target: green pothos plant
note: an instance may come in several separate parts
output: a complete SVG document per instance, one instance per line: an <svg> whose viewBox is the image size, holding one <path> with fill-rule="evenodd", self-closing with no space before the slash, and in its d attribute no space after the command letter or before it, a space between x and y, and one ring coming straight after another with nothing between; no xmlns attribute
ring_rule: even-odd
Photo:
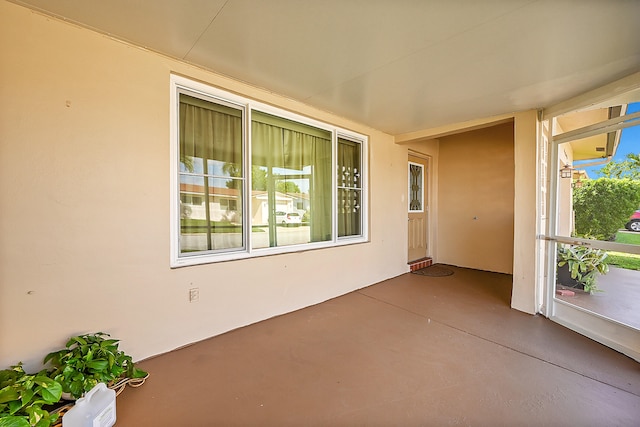
<svg viewBox="0 0 640 427"><path fill-rule="evenodd" d="M558 247L558 268L567 265L571 278L583 286L585 291L590 293L601 291L597 286L596 281L597 274L606 274L610 270L606 259L608 255L606 251L599 249L595 249L584 246L567 245Z"/></svg>
<svg viewBox="0 0 640 427"><path fill-rule="evenodd" d="M50 362L54 369L48 375L60 383L64 392L69 394L75 398L79 398L101 381L108 385L124 377L129 378L143 378L147 376L146 372L135 367L132 357L118 349L119 339L109 339L109 334L99 332L92 334L88 334L71 337L66 344L66 348L61 350L50 353L44 358L44 364Z"/></svg>
<svg viewBox="0 0 640 427"><path fill-rule="evenodd" d="M10 368L0 371L0 427L49 427L57 421L58 414L48 412L44 407L56 403L61 399L62 385L48 376L46 369L35 374L26 374L21 363Z"/></svg>

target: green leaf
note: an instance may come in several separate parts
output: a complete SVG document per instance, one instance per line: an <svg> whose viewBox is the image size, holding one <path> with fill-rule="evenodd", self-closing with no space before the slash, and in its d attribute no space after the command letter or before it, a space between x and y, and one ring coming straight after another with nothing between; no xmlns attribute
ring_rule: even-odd
<svg viewBox="0 0 640 427"><path fill-rule="evenodd" d="M84 392L84 386L83 382L79 381L75 381L71 383L70 382L69 387L70 392L74 397L78 398L81 397Z"/></svg>
<svg viewBox="0 0 640 427"><path fill-rule="evenodd" d="M43 358L43 363L45 364L50 361L51 361L54 366L58 366L59 364L59 357L60 351L55 351L57 352L52 352L46 355L44 359Z"/></svg>
<svg viewBox="0 0 640 427"><path fill-rule="evenodd" d="M101 342L100 347L105 348L112 347L116 350L118 346L116 344L121 340L113 339L109 339Z"/></svg>
<svg viewBox="0 0 640 427"><path fill-rule="evenodd" d="M149 374L145 371L134 367L132 371L132 375L131 378L143 378L147 376Z"/></svg>
<svg viewBox="0 0 640 427"><path fill-rule="evenodd" d="M29 421L32 426L36 426L44 419L50 418L48 412L39 407L33 406L25 409L29 417Z"/></svg>
<svg viewBox="0 0 640 427"><path fill-rule="evenodd" d="M40 394L45 401L49 404L51 404L59 401L61 397L62 392L62 388L61 384L54 380L49 378L44 377L37 381L41 387Z"/></svg>
<svg viewBox="0 0 640 427"><path fill-rule="evenodd" d="M13 400L15 401L8 402L9 412L10 415L14 415L17 412L22 408L22 405L20 400Z"/></svg>
<svg viewBox="0 0 640 427"><path fill-rule="evenodd" d="M34 382L39 385L46 388L47 387L54 386L56 383L56 381L49 377L42 375L36 375L34 378Z"/></svg>
<svg viewBox="0 0 640 427"><path fill-rule="evenodd" d="M86 339L85 339L81 336L76 336L70 338L66 345L66 347L70 347L74 344L82 345L86 345L87 343Z"/></svg>
<svg viewBox="0 0 640 427"><path fill-rule="evenodd" d="M0 391L0 403L5 403L17 400L20 398L19 394L15 389L10 387L7 387L1 390Z"/></svg>
<svg viewBox="0 0 640 427"><path fill-rule="evenodd" d="M26 406L32 399L35 394L35 391L33 390L25 390L22 392L21 401L22 406Z"/></svg>
<svg viewBox="0 0 640 427"><path fill-rule="evenodd" d="M31 427L26 417L16 416L2 416L0 419L0 427Z"/></svg>
<svg viewBox="0 0 640 427"><path fill-rule="evenodd" d="M6 386L13 384L22 374L18 372L13 369L8 369L0 371L0 389L4 388Z"/></svg>
<svg viewBox="0 0 640 427"><path fill-rule="evenodd" d="M97 371L102 371L108 368L108 361L106 360L93 360L87 362L86 365L88 368L93 369Z"/></svg>

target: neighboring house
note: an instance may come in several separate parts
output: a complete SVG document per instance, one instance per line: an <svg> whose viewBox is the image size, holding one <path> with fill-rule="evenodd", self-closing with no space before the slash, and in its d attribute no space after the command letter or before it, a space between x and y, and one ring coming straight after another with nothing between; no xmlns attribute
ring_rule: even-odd
<svg viewBox="0 0 640 427"><path fill-rule="evenodd" d="M249 55L241 66L217 73L186 60L176 51L171 55L79 25L6 0L0 0L0 229L0 368L24 361L28 369L38 367L44 355L64 344L69 336L88 331L104 331L116 336L136 359L148 358L243 326L321 302L408 272L412 263L428 256L436 262L512 275L511 307L524 313L554 315L544 301L546 267L552 258L544 238L552 194L548 187L558 169L552 160L548 119L582 108L592 100L640 88L640 72L563 103L533 106L527 101L540 87L529 84L532 72L523 73L512 93L520 110L498 110L492 102L508 94L484 83L485 76L514 74L506 63L490 65L495 49L517 46L517 40L462 55L440 47L441 40L455 40L444 21L427 49L438 57L455 57L449 64L436 60L408 69L454 76L481 88L486 116L416 130L394 131L393 121L411 122L415 116L399 110L371 125L289 97L266 84L247 84L240 72L255 67ZM207 218L203 189L178 183L206 178L179 168L181 153L213 164L212 169L236 165L241 174L229 174L248 193L252 165L271 175L279 171L309 182L305 195L255 191L250 194L251 215L234 216L241 204L237 188L210 188L210 219L234 221L235 235L208 232L205 250L182 251L180 218ZM375 78L350 77L359 84L348 96L324 91L314 101L338 99L345 105L357 105L364 118L373 113L368 88L387 85L384 64L366 64L381 75ZM303 227L276 227L255 231L253 225L263 225L271 208L310 213ZM294 53L313 49L313 61L323 78L332 80L334 64L325 62L322 53L339 46L314 45L287 33L287 24L280 29L297 47ZM371 45L384 50L385 64L413 60L419 45L400 45L380 39ZM465 91L457 86L440 88L440 81L429 81L429 90L399 94L417 105L440 89L439 100ZM571 143L557 158L567 163L594 155L592 149ZM119 25L143 17L113 9L101 16ZM640 356L637 334L626 340L605 343ZM578 77L561 80L574 93L605 81L595 77L583 86ZM254 44L223 37L215 41L225 49L243 51ZM500 33L501 15L476 27L492 36ZM279 64L267 57L269 65L297 69L297 78L312 82L296 61ZM596 152L609 157L615 149L615 138L594 145ZM356 70L362 52L350 52L342 66ZM74 3L80 15L110 2ZM607 70L620 62L633 65L632 57L603 59ZM542 19L527 37L536 41L546 30ZM160 35L173 48L172 27L163 26ZM169 19L200 19L187 9ZM367 24L368 28L394 22L394 15ZM627 67L608 74L611 80L629 73ZM192 288L200 288L197 304L188 300ZM461 113L468 107L460 97L452 101ZM187 26L194 31L214 24L207 21ZM527 51L515 50L520 61L531 61ZM555 129L577 126L558 118ZM143 39L151 27L134 25ZM304 242L287 239L304 230ZM397 94L394 81L383 100ZM321 26L312 30L324 37L330 32ZM186 50L205 59L208 55L190 47ZM216 129L202 127L202 115ZM351 37L344 27L337 36ZM535 45L550 53L555 47ZM439 118L440 108L428 112ZM47 2L64 6L71 2Z"/></svg>
<svg viewBox="0 0 640 427"><path fill-rule="evenodd" d="M309 211L310 205L309 195L305 193L289 193L288 195L294 199L292 201L293 205L293 209L299 213L302 214Z"/></svg>
<svg viewBox="0 0 640 427"><path fill-rule="evenodd" d="M235 222L238 209L242 202L239 198L238 190L224 187L209 187L210 204L209 209L209 221L228 221ZM180 183L180 210L182 218L186 218L203 220L207 220L207 212L205 204L205 194L204 185L188 184Z"/></svg>
<svg viewBox="0 0 640 427"><path fill-rule="evenodd" d="M222 187L209 187L209 221L228 221L235 223L241 220L239 207L242 207L242 198L237 189ZM180 210L182 218L207 220L207 210L205 205L204 186L200 185L180 183ZM268 225L269 213L266 191L253 191L251 199L253 225ZM275 211L305 213L305 209L297 207L306 205L299 200L306 200L303 194L288 195L276 192L275 197L276 202ZM308 208L308 195L306 204Z"/></svg>
<svg viewBox="0 0 640 427"><path fill-rule="evenodd" d="M269 221L268 193L264 191L254 191L252 194L252 198L251 202L252 210L253 223L259 225L266 225ZM287 213L296 211L295 196L284 194L279 192L275 192L275 205L274 212L285 212Z"/></svg>

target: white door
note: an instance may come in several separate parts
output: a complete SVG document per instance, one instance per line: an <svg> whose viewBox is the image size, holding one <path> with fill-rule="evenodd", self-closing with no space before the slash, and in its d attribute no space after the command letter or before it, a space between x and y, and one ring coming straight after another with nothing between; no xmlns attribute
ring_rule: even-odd
<svg viewBox="0 0 640 427"><path fill-rule="evenodd" d="M408 163L408 260L409 262L425 258L428 254L428 205L427 183L428 159L410 155Z"/></svg>
<svg viewBox="0 0 640 427"><path fill-rule="evenodd" d="M548 137L548 162L540 162L542 176L547 178L541 182L541 212L548 212L548 217L541 215L542 245L546 266L544 313L551 319L640 361L640 232L635 232L627 222L635 210L640 208L640 176L633 175L633 161L625 153L640 154L640 90L623 98L582 110L550 112L543 118L541 152L545 152L545 136ZM606 267L601 267L591 274L589 268L601 259L608 261L608 273L604 274ZM604 175L613 178L597 179ZM636 169L640 174L640 163Z"/></svg>

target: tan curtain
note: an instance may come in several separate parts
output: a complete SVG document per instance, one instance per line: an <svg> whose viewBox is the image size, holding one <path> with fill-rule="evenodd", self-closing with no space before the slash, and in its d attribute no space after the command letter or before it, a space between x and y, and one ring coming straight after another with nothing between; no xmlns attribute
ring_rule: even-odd
<svg viewBox="0 0 640 427"><path fill-rule="evenodd" d="M332 209L331 200L331 147L330 132L324 131L286 120L260 113L254 113L254 119L252 123L252 165L264 168L267 172L267 184L269 211L270 217L275 214L275 170L287 169L293 174L303 174L304 169L312 171L308 177L309 182L310 216L311 242L331 240L331 213ZM270 221L270 241L272 246L276 246L275 237L275 221Z"/></svg>
<svg viewBox="0 0 640 427"><path fill-rule="evenodd" d="M185 163L185 157L189 157L196 161L200 160L207 163L209 159L233 164L240 169L242 164L242 120L240 111L232 108L214 104L182 94L180 98L180 146L181 162ZM202 173L207 173L207 167Z"/></svg>

